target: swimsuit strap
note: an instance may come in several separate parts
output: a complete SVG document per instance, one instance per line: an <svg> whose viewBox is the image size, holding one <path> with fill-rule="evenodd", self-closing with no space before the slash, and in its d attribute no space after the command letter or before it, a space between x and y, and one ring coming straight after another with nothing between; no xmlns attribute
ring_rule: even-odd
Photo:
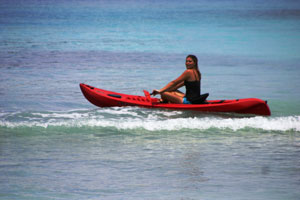
<svg viewBox="0 0 300 200"><path fill-rule="evenodd" d="M200 81L197 79L197 75L194 73L196 73L194 69L193 71L193 75L194 74L195 81ZM199 78L200 80L200 77Z"/></svg>

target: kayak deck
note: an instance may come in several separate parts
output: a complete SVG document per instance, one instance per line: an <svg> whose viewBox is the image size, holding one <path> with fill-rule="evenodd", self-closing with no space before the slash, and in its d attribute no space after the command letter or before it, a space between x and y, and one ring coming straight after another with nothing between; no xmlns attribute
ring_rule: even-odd
<svg viewBox="0 0 300 200"><path fill-rule="evenodd" d="M160 103L158 98L152 98L147 91L144 91L146 96L131 95L114 92L101 89L97 88L81 83L80 86L82 92L86 99L93 104L99 107L114 107L133 106L137 106L149 108L162 108L180 110L189 110L205 112L230 112L248 114L263 115L267 116L272 115L266 101L260 99L254 98L239 99L227 100L209 100L204 104L180 104L164 103Z"/></svg>

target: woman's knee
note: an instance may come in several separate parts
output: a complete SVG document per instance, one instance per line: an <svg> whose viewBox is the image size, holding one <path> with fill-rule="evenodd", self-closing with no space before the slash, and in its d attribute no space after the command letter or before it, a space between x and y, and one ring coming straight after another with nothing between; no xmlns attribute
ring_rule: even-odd
<svg viewBox="0 0 300 200"><path fill-rule="evenodd" d="M164 98L162 99L169 97L170 95L170 93L168 92L164 92L162 93L161 94L161 98Z"/></svg>
<svg viewBox="0 0 300 200"><path fill-rule="evenodd" d="M164 100L174 103L182 103L182 97L181 97L177 95L172 92L163 92L165 93L161 93L161 98Z"/></svg>

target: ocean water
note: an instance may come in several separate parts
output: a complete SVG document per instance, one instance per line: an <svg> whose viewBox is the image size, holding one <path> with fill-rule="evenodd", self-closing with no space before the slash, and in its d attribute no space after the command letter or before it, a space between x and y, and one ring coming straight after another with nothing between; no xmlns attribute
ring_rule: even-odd
<svg viewBox="0 0 300 200"><path fill-rule="evenodd" d="M47 0L0 0L0 199L176 199L189 200L193 199L282 200L297 200L300 196L300 19L300 2L291 0L223 0L198 0L151 1L141 0L81 0L63 1ZM224 113L214 114L168 110L156 110L134 107L97 108L88 102L80 92L79 83L85 83L101 88L122 93L143 95L143 90L159 89L182 73L185 68L185 58L189 53L198 56L200 70L202 74L202 93L210 92L209 99L229 99L254 97L267 100L272 113L270 117L252 116Z"/></svg>

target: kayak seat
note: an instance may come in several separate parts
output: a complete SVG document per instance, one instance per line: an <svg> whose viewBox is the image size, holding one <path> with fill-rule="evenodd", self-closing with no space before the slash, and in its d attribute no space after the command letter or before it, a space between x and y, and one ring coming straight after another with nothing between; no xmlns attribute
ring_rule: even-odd
<svg viewBox="0 0 300 200"><path fill-rule="evenodd" d="M209 95L209 93L204 93L206 94L203 94L198 97L191 100L191 103L194 104L205 104L206 100Z"/></svg>

